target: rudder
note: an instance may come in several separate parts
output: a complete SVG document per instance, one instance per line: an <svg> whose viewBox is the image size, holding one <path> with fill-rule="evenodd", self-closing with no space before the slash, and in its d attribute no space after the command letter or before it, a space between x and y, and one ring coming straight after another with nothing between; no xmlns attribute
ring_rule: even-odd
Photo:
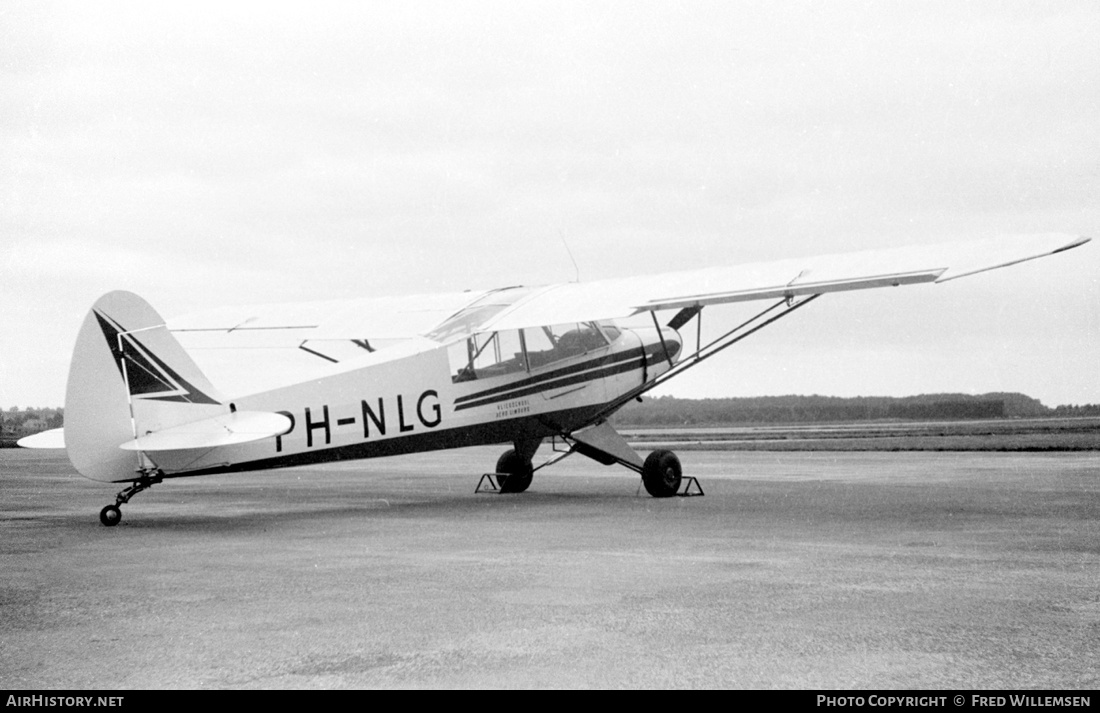
<svg viewBox="0 0 1100 713"><path fill-rule="evenodd" d="M65 446L73 466L85 477L108 482L131 481L140 476L144 455L119 449L122 444L144 434L229 412L228 405L171 334L159 314L144 300L131 292L115 291L102 296L93 306L84 321L75 346L67 385L65 415Z"/></svg>

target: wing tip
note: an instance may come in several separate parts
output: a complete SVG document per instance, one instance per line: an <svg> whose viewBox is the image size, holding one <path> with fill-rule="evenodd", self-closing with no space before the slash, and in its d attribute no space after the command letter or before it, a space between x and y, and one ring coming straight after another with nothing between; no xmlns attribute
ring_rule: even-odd
<svg viewBox="0 0 1100 713"><path fill-rule="evenodd" d="M1091 241L1093 238L1086 236L1077 236L1074 241L1053 251L1051 255L1063 252L1083 245Z"/></svg>
<svg viewBox="0 0 1100 713"><path fill-rule="evenodd" d="M1069 241L1052 248L1048 244L1041 248L1036 244L1029 249L1013 255L1003 256L990 262L982 260L948 268L940 278L934 281L938 284L973 275L1022 263L1041 258L1047 257L1079 247L1091 241L1090 237L1077 235L1056 233L1037 236L1021 236L1022 239L1047 241L1056 239Z"/></svg>

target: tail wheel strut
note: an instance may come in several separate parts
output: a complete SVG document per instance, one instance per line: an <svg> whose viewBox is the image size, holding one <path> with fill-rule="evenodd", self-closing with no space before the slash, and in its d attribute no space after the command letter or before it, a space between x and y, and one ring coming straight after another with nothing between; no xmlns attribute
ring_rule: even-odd
<svg viewBox="0 0 1100 713"><path fill-rule="evenodd" d="M117 525L121 520L121 505L126 503L135 495L149 488L163 480L163 472L156 470L150 473L145 473L130 486L117 494L115 504L106 506L100 511L100 521L105 526L111 527Z"/></svg>

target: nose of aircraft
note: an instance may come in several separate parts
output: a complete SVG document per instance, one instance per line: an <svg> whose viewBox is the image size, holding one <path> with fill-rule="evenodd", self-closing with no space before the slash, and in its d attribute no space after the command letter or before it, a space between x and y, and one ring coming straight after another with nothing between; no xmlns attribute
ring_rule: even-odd
<svg viewBox="0 0 1100 713"><path fill-rule="evenodd" d="M673 329L665 327L659 331L654 327L635 327L631 329L640 340L648 357L658 366L662 364L669 366L669 362L675 362L682 350L682 341L680 335Z"/></svg>
<svg viewBox="0 0 1100 713"><path fill-rule="evenodd" d="M673 330L667 330L672 332L670 336L666 331L663 336L664 347L670 359L674 362L678 357L682 347L682 343L678 333Z"/></svg>

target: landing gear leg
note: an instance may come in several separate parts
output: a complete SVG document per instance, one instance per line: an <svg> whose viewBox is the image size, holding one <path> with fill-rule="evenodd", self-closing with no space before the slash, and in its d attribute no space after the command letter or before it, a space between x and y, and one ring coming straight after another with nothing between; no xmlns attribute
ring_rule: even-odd
<svg viewBox="0 0 1100 713"><path fill-rule="evenodd" d="M121 513L120 506L128 502L133 496L157 483L161 482L164 474L158 470L153 470L149 472L143 472L141 477L129 487L118 493L115 504L104 507L100 513L100 521L105 526L111 527L117 525L121 520Z"/></svg>

